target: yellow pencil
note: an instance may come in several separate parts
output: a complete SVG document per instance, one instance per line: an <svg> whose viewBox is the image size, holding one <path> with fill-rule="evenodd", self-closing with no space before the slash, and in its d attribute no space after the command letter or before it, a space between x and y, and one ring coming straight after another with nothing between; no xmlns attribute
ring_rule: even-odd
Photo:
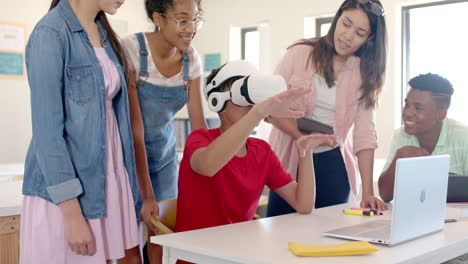
<svg viewBox="0 0 468 264"><path fill-rule="evenodd" d="M345 214L353 215L364 216L373 216L375 212L371 211L358 210L352 209L344 209L343 212Z"/></svg>

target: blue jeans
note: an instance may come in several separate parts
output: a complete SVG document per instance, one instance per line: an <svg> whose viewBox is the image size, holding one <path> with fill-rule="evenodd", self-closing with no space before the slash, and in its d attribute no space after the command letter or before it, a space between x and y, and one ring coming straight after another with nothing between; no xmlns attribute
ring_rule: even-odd
<svg viewBox="0 0 468 264"><path fill-rule="evenodd" d="M313 154L314 167L316 183L316 195L315 208L325 207L345 203L348 201L350 192L350 186L344 161L339 148L336 148L329 151ZM297 211L293 208L277 194L270 190L267 211L267 217L276 216L295 212Z"/></svg>

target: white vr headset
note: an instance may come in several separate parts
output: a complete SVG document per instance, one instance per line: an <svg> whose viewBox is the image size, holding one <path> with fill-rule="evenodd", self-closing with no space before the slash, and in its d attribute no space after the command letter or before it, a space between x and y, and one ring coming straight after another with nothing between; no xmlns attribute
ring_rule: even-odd
<svg viewBox="0 0 468 264"><path fill-rule="evenodd" d="M211 82L205 86L205 92L210 110L216 112L223 111L226 101L231 100L232 103L238 106L248 106L256 104L280 93L287 90L287 86L285 81L282 76L276 75L272 75L260 74L255 66L250 62L242 60L239 60L230 62L223 66ZM224 82L233 77L241 77L232 84L230 91L216 91Z"/></svg>

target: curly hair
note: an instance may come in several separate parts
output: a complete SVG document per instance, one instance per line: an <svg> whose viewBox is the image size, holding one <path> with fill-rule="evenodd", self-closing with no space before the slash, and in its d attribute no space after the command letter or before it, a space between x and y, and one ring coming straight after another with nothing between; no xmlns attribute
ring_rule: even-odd
<svg viewBox="0 0 468 264"><path fill-rule="evenodd" d="M427 91L431 92L436 100L442 108L448 109L450 105L451 101L451 97L454 92L454 89L451 83L445 78L439 75L431 73L427 73L425 74L421 74L411 79L408 83L411 88L423 91Z"/></svg>
<svg viewBox="0 0 468 264"><path fill-rule="evenodd" d="M156 12L162 14L166 14L167 10L173 8L175 4L175 0L145 0L145 10L148 17L152 22L153 18L153 13ZM194 0L197 4L200 17L203 13L202 4L201 5L201 0ZM160 30L156 27L155 31L156 31Z"/></svg>

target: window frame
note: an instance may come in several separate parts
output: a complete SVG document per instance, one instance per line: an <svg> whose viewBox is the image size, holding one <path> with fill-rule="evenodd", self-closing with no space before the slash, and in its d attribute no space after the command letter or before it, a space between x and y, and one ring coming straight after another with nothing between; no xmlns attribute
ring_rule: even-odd
<svg viewBox="0 0 468 264"><path fill-rule="evenodd" d="M317 18L315 22L315 35L317 38L321 37L321 26L324 24L332 23L334 18L334 16L329 17Z"/></svg>
<svg viewBox="0 0 468 264"><path fill-rule="evenodd" d="M249 27L241 28L241 59L244 60L245 60L245 56L246 40L246 34L250 32L252 32L259 31L257 26L253 26L255 27Z"/></svg>
<svg viewBox="0 0 468 264"><path fill-rule="evenodd" d="M441 1L404 6L402 8L402 31L401 62L401 82L401 95L400 106L402 110L404 104L404 100L408 91L408 83L411 77L409 72L410 66L410 60L411 56L410 51L411 40L410 31L411 26L410 19L410 11L414 9L421 8L439 6L468 2L468 0L444 0L446 1Z"/></svg>

